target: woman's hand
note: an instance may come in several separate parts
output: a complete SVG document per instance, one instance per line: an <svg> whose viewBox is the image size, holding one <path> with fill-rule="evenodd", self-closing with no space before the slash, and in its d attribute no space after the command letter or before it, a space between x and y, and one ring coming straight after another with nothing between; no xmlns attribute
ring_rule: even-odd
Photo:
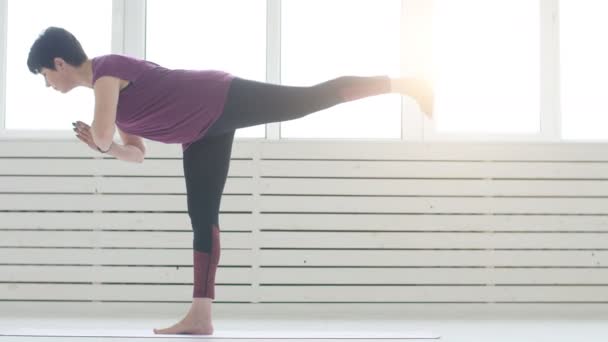
<svg viewBox="0 0 608 342"><path fill-rule="evenodd" d="M76 133L76 135L80 140L86 144L92 149L95 151L98 151L98 148L93 139L90 130L90 126L83 122L79 121L78 121L74 123L72 123L75 129L73 129Z"/></svg>

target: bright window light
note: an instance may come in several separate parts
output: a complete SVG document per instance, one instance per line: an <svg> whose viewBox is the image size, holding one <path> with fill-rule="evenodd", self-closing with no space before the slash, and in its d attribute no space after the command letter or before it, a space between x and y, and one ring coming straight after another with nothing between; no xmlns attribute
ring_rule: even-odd
<svg viewBox="0 0 608 342"><path fill-rule="evenodd" d="M45 1L33 0L21 0L17 1L8 1L8 18L7 25L8 33L7 46L6 119L5 126L7 130L72 130L71 122L79 120L91 123L94 113L94 98L92 89L80 87L75 88L65 95L45 86L44 76L31 74L27 66L27 59L31 46L41 33L49 26L62 27L75 35L90 58L103 54L108 54L111 50L112 14L112 2L104 0L90 0L86 1L66 0Z"/></svg>
<svg viewBox="0 0 608 342"><path fill-rule="evenodd" d="M399 76L400 66L400 32L401 0L282 0L282 49L281 53L282 65L281 71L282 83L286 85L303 86L314 85L342 75L366 76L379 75ZM363 99L339 105L307 116L301 119L286 121L281 124L281 138L366 138L401 139L401 95L389 94Z"/></svg>
<svg viewBox="0 0 608 342"><path fill-rule="evenodd" d="M508 1L492 0L434 0L433 27L433 61L437 95L435 118L437 133L526 134L540 133L540 5L538 0L512 0Z"/></svg>

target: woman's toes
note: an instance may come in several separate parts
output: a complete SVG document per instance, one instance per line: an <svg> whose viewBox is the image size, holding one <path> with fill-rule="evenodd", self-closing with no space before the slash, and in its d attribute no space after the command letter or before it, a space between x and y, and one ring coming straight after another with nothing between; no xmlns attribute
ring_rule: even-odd
<svg viewBox="0 0 608 342"><path fill-rule="evenodd" d="M163 330L168 330L166 329L154 329L154 333L156 334L160 334L164 333Z"/></svg>
<svg viewBox="0 0 608 342"><path fill-rule="evenodd" d="M169 328L163 329L154 329L154 334L183 334L206 335L211 335L213 332L213 328L210 326L198 326L194 325L192 326L179 323Z"/></svg>
<svg viewBox="0 0 608 342"><path fill-rule="evenodd" d="M183 333L183 330L180 324L177 324L169 328L163 329L154 329L155 334L178 334Z"/></svg>

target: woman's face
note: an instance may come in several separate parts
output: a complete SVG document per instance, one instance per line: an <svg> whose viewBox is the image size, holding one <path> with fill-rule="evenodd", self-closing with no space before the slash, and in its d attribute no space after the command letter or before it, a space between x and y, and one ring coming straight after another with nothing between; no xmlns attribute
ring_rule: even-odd
<svg viewBox="0 0 608 342"><path fill-rule="evenodd" d="M43 67L40 72L44 76L46 85L48 87L52 87L59 92L66 93L75 87L71 81L70 72L72 68L66 67L67 63L59 58L55 58L55 70L50 69Z"/></svg>

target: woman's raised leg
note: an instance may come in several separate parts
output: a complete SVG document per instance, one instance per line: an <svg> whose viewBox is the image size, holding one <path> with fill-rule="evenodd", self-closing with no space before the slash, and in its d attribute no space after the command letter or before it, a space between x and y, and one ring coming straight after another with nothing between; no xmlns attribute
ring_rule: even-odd
<svg viewBox="0 0 608 342"><path fill-rule="evenodd" d="M313 86L305 87L278 85L239 78L235 78L232 82L223 112L219 119L207 131L206 136L220 135L228 131L267 123L287 121L300 118L312 113L346 102L382 94L397 93L414 98L419 103L422 110L430 117L433 110L433 93L432 86L424 80L415 78L400 78L392 79L387 76L343 76Z"/></svg>

